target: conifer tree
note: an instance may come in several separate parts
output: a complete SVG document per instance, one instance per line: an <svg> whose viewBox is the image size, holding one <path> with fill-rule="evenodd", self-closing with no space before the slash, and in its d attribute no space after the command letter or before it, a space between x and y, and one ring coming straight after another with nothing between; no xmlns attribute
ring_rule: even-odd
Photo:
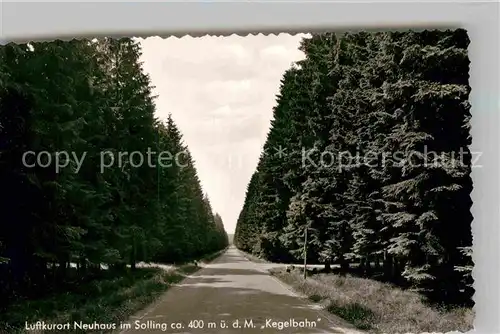
<svg viewBox="0 0 500 334"><path fill-rule="evenodd" d="M292 66L283 76L268 137L256 171L250 183L236 229L235 242L237 247L272 260L290 258L295 262L303 258L304 234L308 231L308 262L323 263L328 270L331 263L339 265L346 272L352 264L359 274L371 276L377 272L386 280L422 291L435 300L453 303L470 300L472 289L470 249L471 245L471 169L469 124L470 116L467 46L469 42L466 31L458 29L453 31L362 32L338 34L322 33L303 40L300 46L306 58ZM279 159L272 149L279 146L286 147L286 157ZM261 240L260 247L251 249L256 240Z"/></svg>
<svg viewBox="0 0 500 334"><path fill-rule="evenodd" d="M0 228L0 308L20 298L36 298L65 287L67 282L77 277L83 281L107 264L113 270L124 270L128 264L133 270L139 261L182 262L225 248L229 242L220 216L214 216L203 193L193 160L178 128L170 116L165 123L153 117L156 110L150 79L141 69L139 44L129 38L117 39L100 39L9 44L0 48L0 208L3 216ZM35 154L47 151L53 162L45 167L36 164ZM56 170L54 160L68 158L67 165ZM158 155L162 151L164 166L158 166ZM179 159L168 164L168 154ZM70 262L77 265L76 275L70 267ZM155 151L156 155L146 156Z"/></svg>

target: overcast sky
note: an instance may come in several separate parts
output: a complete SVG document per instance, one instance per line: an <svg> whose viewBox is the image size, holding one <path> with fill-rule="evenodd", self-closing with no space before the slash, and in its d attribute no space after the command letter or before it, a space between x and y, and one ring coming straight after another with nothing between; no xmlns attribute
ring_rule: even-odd
<svg viewBox="0 0 500 334"><path fill-rule="evenodd" d="M269 127L276 95L279 91L280 80L285 70L289 68L292 62L302 59L304 54L298 50L299 42L304 35L295 35L281 34L277 36L251 35L244 37L237 36L193 38L188 36L181 38L172 37L165 39L154 37L140 40L143 51L143 68L150 76L155 89L157 110L157 116L165 120L170 112L184 136L184 141L188 146L195 160L196 167L204 190L209 196L213 209L221 215L227 232L234 233L237 219L245 198L246 187L256 167Z"/></svg>

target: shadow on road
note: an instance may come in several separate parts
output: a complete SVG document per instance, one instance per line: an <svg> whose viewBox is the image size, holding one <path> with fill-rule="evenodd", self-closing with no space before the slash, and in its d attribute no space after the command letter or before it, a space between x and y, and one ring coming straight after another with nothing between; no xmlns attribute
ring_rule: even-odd
<svg viewBox="0 0 500 334"><path fill-rule="evenodd" d="M296 296L291 291L269 275L265 268L254 264L231 250L201 270L170 289L151 309L139 315L140 323L148 324L148 328L137 328L122 333L165 333L159 326L169 326L167 332L180 334L195 333L236 333L240 334L255 333L299 333L303 334L318 333L348 333L344 329L355 329L350 325L336 316L328 316L329 319L323 318L326 314L318 312L318 306ZM170 327L172 323L182 324L183 328L174 329ZM189 328L189 323L196 324L199 328ZM139 318L132 317L131 323Z"/></svg>
<svg viewBox="0 0 500 334"><path fill-rule="evenodd" d="M164 303L141 320L143 322L150 321L171 323L176 322L182 322L186 327L182 330L171 330L172 333L303 333L344 333L328 327L328 320L321 318L314 309L295 296L285 293L274 293L258 288L253 289L249 288L225 286L206 286L202 284L229 284L227 280L212 278L197 278L187 283L182 285L182 300L175 298L176 303ZM279 322L290 321L294 320L297 324L309 322L308 328L301 328L279 327ZM191 320L202 320L205 328L196 330L187 328ZM161 333L160 329L156 332L148 330L149 333Z"/></svg>
<svg viewBox="0 0 500 334"><path fill-rule="evenodd" d="M224 258L224 262L227 263L241 263L243 262L247 263L248 261L247 259L241 256L235 255L225 255Z"/></svg>
<svg viewBox="0 0 500 334"><path fill-rule="evenodd" d="M203 272L202 276L215 276L238 275L258 275L263 276L261 275L267 276L268 272L264 270L248 269L236 269L221 265L216 267L214 266L205 269ZM198 276L193 276L196 277Z"/></svg>
<svg viewBox="0 0 500 334"><path fill-rule="evenodd" d="M288 290L282 287L265 273L250 269L206 268L202 275L190 277L167 293L165 300L159 306L140 320L144 323L150 321L161 323L183 322L184 326L182 330L169 330L173 333L301 333L344 333L329 327L327 319L322 318L316 310L314 306L295 296ZM203 321L203 328L186 330L191 320ZM280 327L280 322L291 322L295 321L297 328L285 327ZM148 333L161 333L161 330L156 331L149 329ZM126 333L141 333L141 330Z"/></svg>

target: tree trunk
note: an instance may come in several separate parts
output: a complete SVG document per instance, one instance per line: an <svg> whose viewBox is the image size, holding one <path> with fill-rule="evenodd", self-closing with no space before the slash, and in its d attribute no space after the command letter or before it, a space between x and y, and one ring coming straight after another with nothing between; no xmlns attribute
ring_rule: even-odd
<svg viewBox="0 0 500 334"><path fill-rule="evenodd" d="M349 270L349 262L342 256L339 261L340 263L341 272L344 276Z"/></svg>
<svg viewBox="0 0 500 334"><path fill-rule="evenodd" d="M133 239L132 247L131 251L131 255L130 262L131 270L135 270L136 268L136 241L134 237Z"/></svg>
<svg viewBox="0 0 500 334"><path fill-rule="evenodd" d="M390 281L392 281L393 277L393 259L391 255L386 251L384 251L384 258L383 262L384 272L384 276L385 280Z"/></svg>
<svg viewBox="0 0 500 334"><path fill-rule="evenodd" d="M79 262L79 264L80 270L83 276L85 276L87 272L87 269L86 260L83 256Z"/></svg>
<svg viewBox="0 0 500 334"><path fill-rule="evenodd" d="M393 260L393 271L392 275L396 283L400 284L402 281L402 270L404 266L404 262L399 259L395 258Z"/></svg>
<svg viewBox="0 0 500 334"><path fill-rule="evenodd" d="M365 259L364 273L366 276L370 276L372 274L371 265L371 260L370 256L366 256Z"/></svg>
<svg viewBox="0 0 500 334"><path fill-rule="evenodd" d="M374 258L375 265L375 269L378 273L379 272L381 268L380 264L380 260L379 255L375 255Z"/></svg>
<svg viewBox="0 0 500 334"><path fill-rule="evenodd" d="M60 261L59 263L59 267L58 269L60 277L64 277L66 273L66 266L67 262L65 261Z"/></svg>

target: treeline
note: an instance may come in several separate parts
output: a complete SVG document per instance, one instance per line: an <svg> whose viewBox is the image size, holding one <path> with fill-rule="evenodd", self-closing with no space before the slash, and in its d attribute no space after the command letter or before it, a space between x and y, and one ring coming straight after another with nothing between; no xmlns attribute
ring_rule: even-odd
<svg viewBox="0 0 500 334"><path fill-rule="evenodd" d="M154 118L155 105L149 78L141 69L139 44L130 39L96 39L6 45L0 48L0 296L2 306L21 298L34 298L66 285L77 284L96 274L103 264L113 269L122 270L128 266L134 269L139 261L181 262L223 249L228 243L221 217L213 213L209 200L202 190L192 158L179 130L170 116L166 123ZM63 159L62 151L69 155L66 167L56 170L56 158ZM165 152L160 165L158 152Z"/></svg>
<svg viewBox="0 0 500 334"><path fill-rule="evenodd" d="M292 66L283 76L271 126L258 166L248 185L245 202L239 217L235 234L235 243L238 248L277 262L294 262L302 260L306 227L308 232L307 255L309 263L338 264L344 273L356 267L357 272L425 292L435 300L450 303L469 301L472 295L471 224L471 163L469 125L470 113L468 76L469 64L467 52L469 41L466 31L459 29L455 31L322 33L303 40L300 47L307 57Z"/></svg>

